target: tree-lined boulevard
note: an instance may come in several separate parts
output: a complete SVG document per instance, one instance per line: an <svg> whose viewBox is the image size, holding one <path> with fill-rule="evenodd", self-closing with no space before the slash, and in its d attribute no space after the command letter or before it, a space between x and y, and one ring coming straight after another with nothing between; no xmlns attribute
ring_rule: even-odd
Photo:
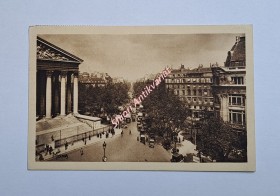
<svg viewBox="0 0 280 196"><path fill-rule="evenodd" d="M137 141L137 137L139 137L139 133L136 126L138 122L131 122L126 129L123 129L123 135L118 135L108 140L104 140L106 143L106 147L105 151L108 162L146 162L144 161L153 162L169 162L171 157L171 153L160 146L156 144L154 148L150 148L148 144L145 145L139 141ZM101 162L104 154L103 149L103 139L102 141L83 147L83 155L81 155L80 149L68 153L68 159L61 159L67 161L74 161L97 162ZM131 135L129 132L131 129Z"/></svg>

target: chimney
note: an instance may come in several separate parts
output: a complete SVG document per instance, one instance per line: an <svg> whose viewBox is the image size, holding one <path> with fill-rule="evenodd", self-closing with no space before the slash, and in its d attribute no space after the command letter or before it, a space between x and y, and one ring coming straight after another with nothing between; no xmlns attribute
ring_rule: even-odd
<svg viewBox="0 0 280 196"><path fill-rule="evenodd" d="M181 69L184 69L184 65L182 63L181 65Z"/></svg>

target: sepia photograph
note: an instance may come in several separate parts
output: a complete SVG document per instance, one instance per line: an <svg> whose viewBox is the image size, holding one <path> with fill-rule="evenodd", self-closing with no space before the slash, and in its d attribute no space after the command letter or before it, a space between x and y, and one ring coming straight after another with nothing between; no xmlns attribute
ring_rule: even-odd
<svg viewBox="0 0 280 196"><path fill-rule="evenodd" d="M167 170L190 171L255 171L255 153L253 55L252 26L168 26L132 27L34 26L29 29L30 52L29 57L29 112L28 169L64 170Z"/></svg>

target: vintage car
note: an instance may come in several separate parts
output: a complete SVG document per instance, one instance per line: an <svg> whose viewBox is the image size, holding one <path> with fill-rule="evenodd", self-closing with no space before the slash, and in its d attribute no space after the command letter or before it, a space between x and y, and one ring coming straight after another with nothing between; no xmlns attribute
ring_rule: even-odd
<svg viewBox="0 0 280 196"><path fill-rule="evenodd" d="M140 135L140 143L141 141L144 145L146 141L146 139L145 135Z"/></svg>
<svg viewBox="0 0 280 196"><path fill-rule="evenodd" d="M172 153L172 157L170 161L173 162L184 162L184 156L183 155L178 153L174 153L173 155Z"/></svg>
<svg viewBox="0 0 280 196"><path fill-rule="evenodd" d="M149 139L149 146L150 148L154 148L155 144L155 140L153 139Z"/></svg>

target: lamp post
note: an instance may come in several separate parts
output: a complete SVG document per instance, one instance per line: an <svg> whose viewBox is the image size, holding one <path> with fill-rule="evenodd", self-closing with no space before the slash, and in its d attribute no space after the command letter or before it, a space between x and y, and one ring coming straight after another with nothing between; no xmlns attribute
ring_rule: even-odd
<svg viewBox="0 0 280 196"><path fill-rule="evenodd" d="M107 161L107 157L105 156L106 142L104 140L103 147L104 151L104 155L102 159L104 163L105 162Z"/></svg>

